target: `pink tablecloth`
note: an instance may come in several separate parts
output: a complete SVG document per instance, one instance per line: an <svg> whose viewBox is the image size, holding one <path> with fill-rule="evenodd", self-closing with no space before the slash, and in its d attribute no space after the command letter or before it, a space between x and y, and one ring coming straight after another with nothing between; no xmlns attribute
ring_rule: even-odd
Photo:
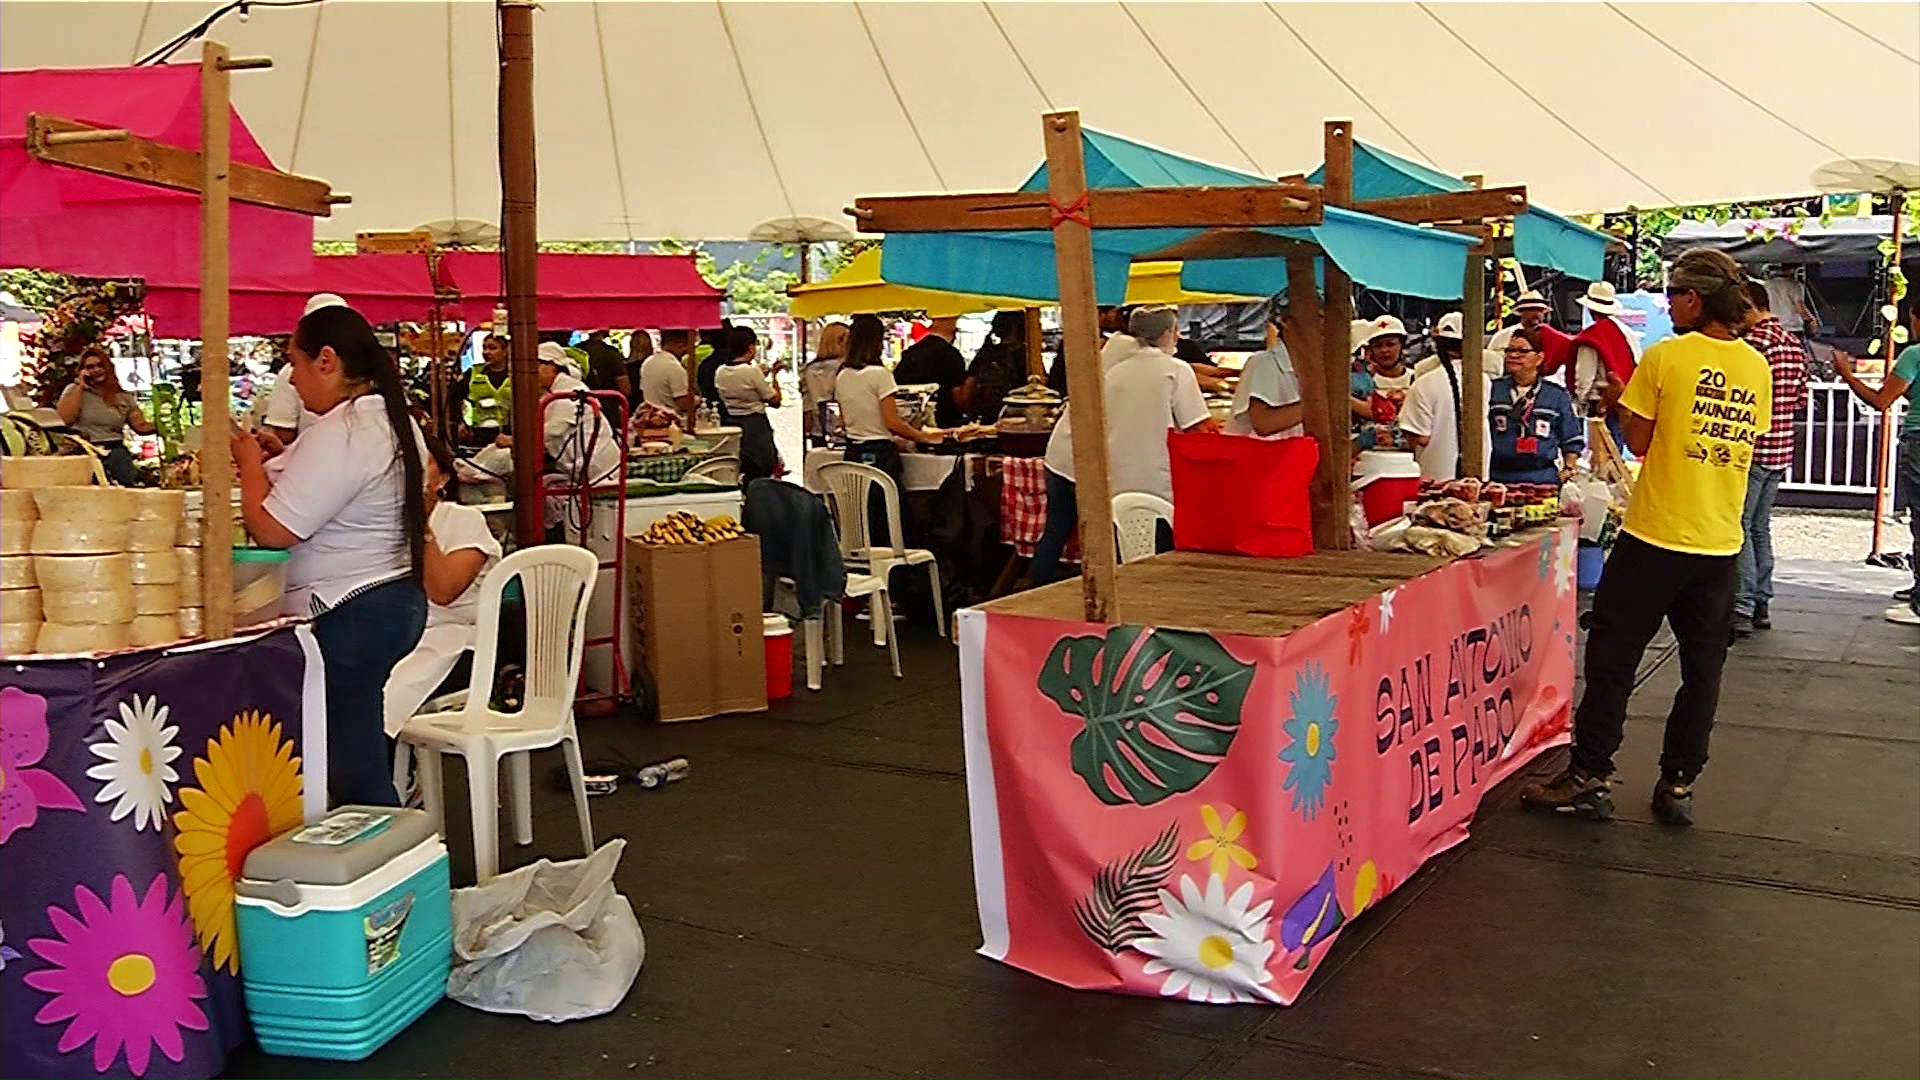
<svg viewBox="0 0 1920 1080"><path fill-rule="evenodd" d="M1044 531L1047 517L1046 471L1042 458L1002 457L1000 461L1003 482L1000 507L1000 538L1022 556L1030 558ZM1069 543L1063 561L1077 562L1079 557L1077 534Z"/></svg>

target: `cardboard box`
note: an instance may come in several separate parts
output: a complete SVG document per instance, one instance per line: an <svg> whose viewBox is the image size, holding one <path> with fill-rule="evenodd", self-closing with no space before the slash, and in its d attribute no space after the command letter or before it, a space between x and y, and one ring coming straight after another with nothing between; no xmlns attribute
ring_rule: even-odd
<svg viewBox="0 0 1920 1080"><path fill-rule="evenodd" d="M629 623L636 665L652 673L662 722L692 720L725 713L764 711L767 707L763 631L760 551L757 537L708 544L648 545L629 539L627 549Z"/></svg>

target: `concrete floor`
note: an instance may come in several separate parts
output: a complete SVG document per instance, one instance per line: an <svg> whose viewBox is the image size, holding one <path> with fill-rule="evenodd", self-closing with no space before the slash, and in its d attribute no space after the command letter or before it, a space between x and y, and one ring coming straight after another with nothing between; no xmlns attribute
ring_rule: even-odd
<svg viewBox="0 0 1920 1080"><path fill-rule="evenodd" d="M629 999L608 1017L556 1026L487 1015L444 1002L366 1063L338 1064L236 1054L233 1076L1667 1076L1920 1074L1920 633L1879 619L1899 574L1813 563L1784 565L1774 630L1738 647L1728 669L1712 763L1698 790L1698 827L1682 834L1656 828L1644 807L1676 665L1650 653L1621 760L1620 818L1605 827L1522 814L1510 783L1484 805L1471 840L1438 859L1351 928L1296 1007L1212 1007L1072 992L977 957L953 648L909 631L905 681L888 676L883 651L861 647L825 689L763 715L660 728L612 718L585 726L589 756L690 757L692 778L660 792L625 791L592 804L598 831L630 839L619 880L644 925L649 958ZM541 788L534 847L503 853L508 864L579 854L570 804ZM463 822L453 823L456 880L471 873Z"/></svg>

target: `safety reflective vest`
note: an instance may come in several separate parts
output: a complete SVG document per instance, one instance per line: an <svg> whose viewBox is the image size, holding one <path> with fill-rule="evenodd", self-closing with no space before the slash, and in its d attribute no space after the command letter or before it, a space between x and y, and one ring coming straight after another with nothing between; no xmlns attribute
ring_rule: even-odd
<svg viewBox="0 0 1920 1080"><path fill-rule="evenodd" d="M476 365L470 370L467 401L469 426L503 428L508 426L511 413L511 377L503 377L496 386L484 365Z"/></svg>

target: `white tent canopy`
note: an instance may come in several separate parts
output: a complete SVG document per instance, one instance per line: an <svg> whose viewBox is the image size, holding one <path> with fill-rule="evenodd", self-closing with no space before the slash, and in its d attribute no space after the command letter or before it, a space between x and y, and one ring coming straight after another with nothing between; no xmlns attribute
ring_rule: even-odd
<svg viewBox="0 0 1920 1080"><path fill-rule="evenodd" d="M545 0L536 22L541 235L556 239L739 238L770 217L833 218L857 195L1007 188L1026 175L1041 148L1038 114L1050 107L1078 107L1087 125L1222 165L1272 176L1310 169L1319 161L1322 118L1353 118L1360 138L1452 173L1484 173L1489 183L1526 183L1534 200L1567 213L1808 193L1814 168L1846 155L1920 160L1920 4L1452 4L722 2ZM498 221L494 7L491 0L330 0L226 14L211 34L241 54L271 54L276 68L234 77L236 105L280 167L324 177L356 200L319 227L326 238L456 217ZM124 66L224 5L197 0L9 0L0 14L0 66Z"/></svg>

